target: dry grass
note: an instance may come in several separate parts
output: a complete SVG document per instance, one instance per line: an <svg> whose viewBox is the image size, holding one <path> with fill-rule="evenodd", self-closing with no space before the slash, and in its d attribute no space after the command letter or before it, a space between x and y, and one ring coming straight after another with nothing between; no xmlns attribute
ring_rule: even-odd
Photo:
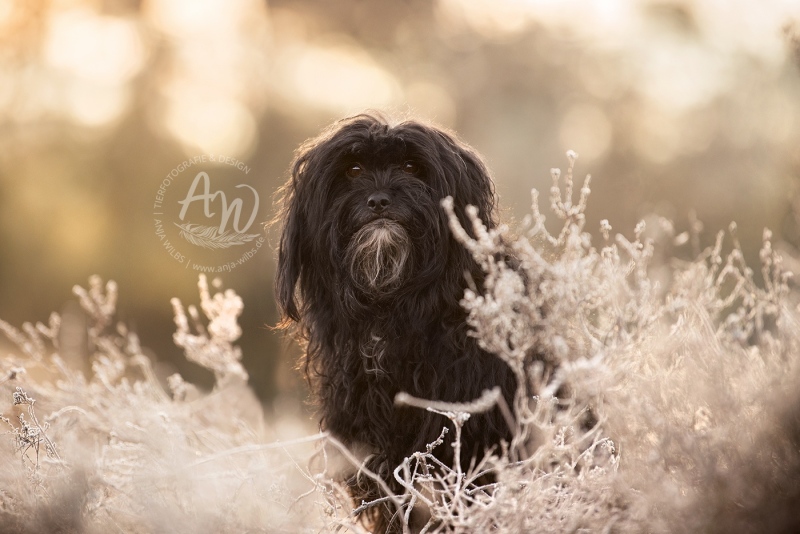
<svg viewBox="0 0 800 534"><path fill-rule="evenodd" d="M521 385L513 406L502 407L517 429L516 438L476 465L442 465L430 452L436 447L460 447L458 429L471 412L488 409L499 397L493 392L464 405L442 405L404 396L397 401L445 413L457 429L406 460L394 473L407 492L389 497L406 523L417 521L424 531L483 532L789 532L797 527L796 511L800 493L800 399L796 393L799 334L797 294L765 231L758 279L743 260L734 225L707 250L699 250L699 229L676 235L670 222L656 218L638 225L631 241L602 224L603 244L596 247L584 227L584 211L589 194L588 179L573 203L573 153L569 167L564 177L555 170L550 207L563 225L555 236L547 232L534 191L533 213L520 228L487 231L474 216L475 241L451 217L453 230L488 274L485 292L467 291L463 300L472 327L483 347L512 366ZM204 277L200 277L200 309L173 300L177 329L175 340L190 359L216 373L215 389L204 394L174 374L163 388L135 336L113 320L117 287L93 277L88 289L75 288L89 321L85 332L64 331L75 327L54 314L47 325L0 326L17 350L3 359L0 391L5 437L0 440L0 529L17 532L317 532L321 529L366 530L352 521L352 504L333 476L342 463L357 461L341 444L323 434L283 443L274 443L240 362L238 317L244 304L232 291L211 293ZM93 368L86 375L60 357L59 343L71 336L85 338ZM478 482L486 471L496 473L497 482L487 486ZM528 354L547 354L548 362L533 363ZM515 257L521 265L512 268L499 258Z"/></svg>

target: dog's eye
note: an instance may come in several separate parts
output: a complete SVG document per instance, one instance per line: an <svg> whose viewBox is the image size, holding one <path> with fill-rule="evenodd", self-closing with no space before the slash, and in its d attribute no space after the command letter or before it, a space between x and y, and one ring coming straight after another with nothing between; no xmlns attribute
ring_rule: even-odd
<svg viewBox="0 0 800 534"><path fill-rule="evenodd" d="M406 161L403 166L403 170L405 173L412 174L417 174L419 169L418 165L412 161Z"/></svg>
<svg viewBox="0 0 800 534"><path fill-rule="evenodd" d="M359 164L353 164L346 172L347 176L351 178L355 178L357 177L362 173L363 169L361 165Z"/></svg>

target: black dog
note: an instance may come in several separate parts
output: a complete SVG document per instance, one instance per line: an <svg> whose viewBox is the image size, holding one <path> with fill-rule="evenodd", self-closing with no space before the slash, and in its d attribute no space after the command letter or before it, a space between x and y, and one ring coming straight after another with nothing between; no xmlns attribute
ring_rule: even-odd
<svg viewBox="0 0 800 534"><path fill-rule="evenodd" d="M449 195L462 226L472 228L465 214L466 205L475 205L484 224L495 226L495 194L489 173L478 155L449 133L411 120L393 126L380 116L369 114L342 120L300 147L284 190L284 226L280 243L276 293L286 326L295 322L306 349L304 368L320 407L321 426L353 449L372 455L366 465L381 476L394 492L403 492L391 473L402 460L435 440L449 420L426 410L396 407L393 400L399 391L434 401L467 402L478 398L484 390L499 385L510 404L515 387L514 376L502 360L482 350L468 332L466 314L459 303L469 279L480 288L484 275L467 250L452 237L441 200ZM498 408L470 419L463 429L462 466L512 434ZM377 483L354 475L346 482L356 503L382 497ZM396 528L392 504L369 508L364 513L378 532ZM453 451L450 438L434 452L442 462L452 463Z"/></svg>

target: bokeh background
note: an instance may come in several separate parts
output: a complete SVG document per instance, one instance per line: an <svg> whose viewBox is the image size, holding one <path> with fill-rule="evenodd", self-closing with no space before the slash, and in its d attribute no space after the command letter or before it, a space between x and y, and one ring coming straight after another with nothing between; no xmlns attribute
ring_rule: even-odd
<svg viewBox="0 0 800 534"><path fill-rule="evenodd" d="M295 147L333 120L369 108L428 119L453 129L484 155L494 173L506 219L519 219L529 210L531 187L548 194L551 167L565 167L567 148L579 153L577 173L593 175L587 227L594 231L607 218L615 231L630 234L637 221L651 212L669 217L680 230L695 216L704 223L706 240L736 219L744 251L754 262L764 226L790 246L800 243L796 211L800 181L800 3L796 0L463 0L336 0L0 0L0 316L13 324L46 320L51 311L70 311L71 288L95 273L120 285L119 317L139 333L165 376L176 370L200 386L212 383L205 370L187 363L172 343L171 296L196 303L196 276L168 256L153 232L152 201L161 179L185 158L205 153L227 154L247 163L265 203L284 180ZM278 321L272 295L275 231L270 233L271 246L221 280L244 298L242 349L252 385L267 406L287 411L305 396L304 386L291 364L298 350L268 327ZM270 204L263 210L265 222L276 212Z"/></svg>

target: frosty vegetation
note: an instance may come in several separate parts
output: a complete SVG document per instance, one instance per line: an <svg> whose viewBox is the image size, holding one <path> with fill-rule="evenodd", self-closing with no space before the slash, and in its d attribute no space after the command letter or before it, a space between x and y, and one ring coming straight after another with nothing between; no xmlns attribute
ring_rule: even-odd
<svg viewBox="0 0 800 534"><path fill-rule="evenodd" d="M487 273L485 291L467 290L463 300L472 330L484 349L502 359L515 371L520 388L512 406L500 405L516 436L476 465L442 465L431 452L437 447L459 447L459 428L470 415L503 401L495 390L464 404L444 404L400 394L396 402L444 413L455 429L410 457L393 471L406 493L387 496L407 525L412 511L429 518L426 532L789 532L797 526L796 507L800 499L800 397L797 393L798 295L765 230L758 276L745 264L734 224L703 251L697 222L677 235L671 222L656 218L638 224L631 238L615 235L606 220L601 225L602 245L593 245L583 217L590 191L588 177L574 200L573 168L576 156L569 152L570 166L563 176L555 169L549 204L562 229L549 234L534 190L532 214L517 229L488 229L471 213L475 240L458 224L446 199L452 230ZM213 371L217 380L212 392L201 392L175 374L162 385L133 333L114 321L117 286L95 278L75 292L89 320L86 332L64 332L69 325L54 313L48 324L0 325L16 349L0 360L0 426L0 524L4 531L25 532L271 532L368 531L353 520L353 511L376 503L352 503L334 475L344 464L358 464L357 458L325 433L289 442L274 442L241 366L237 320L244 303L231 290L212 294L204 277L200 276L200 309L172 300L177 328L174 338L189 359ZM84 339L90 372L62 357L60 346L70 336ZM496 474L496 483L478 486L487 471Z"/></svg>

